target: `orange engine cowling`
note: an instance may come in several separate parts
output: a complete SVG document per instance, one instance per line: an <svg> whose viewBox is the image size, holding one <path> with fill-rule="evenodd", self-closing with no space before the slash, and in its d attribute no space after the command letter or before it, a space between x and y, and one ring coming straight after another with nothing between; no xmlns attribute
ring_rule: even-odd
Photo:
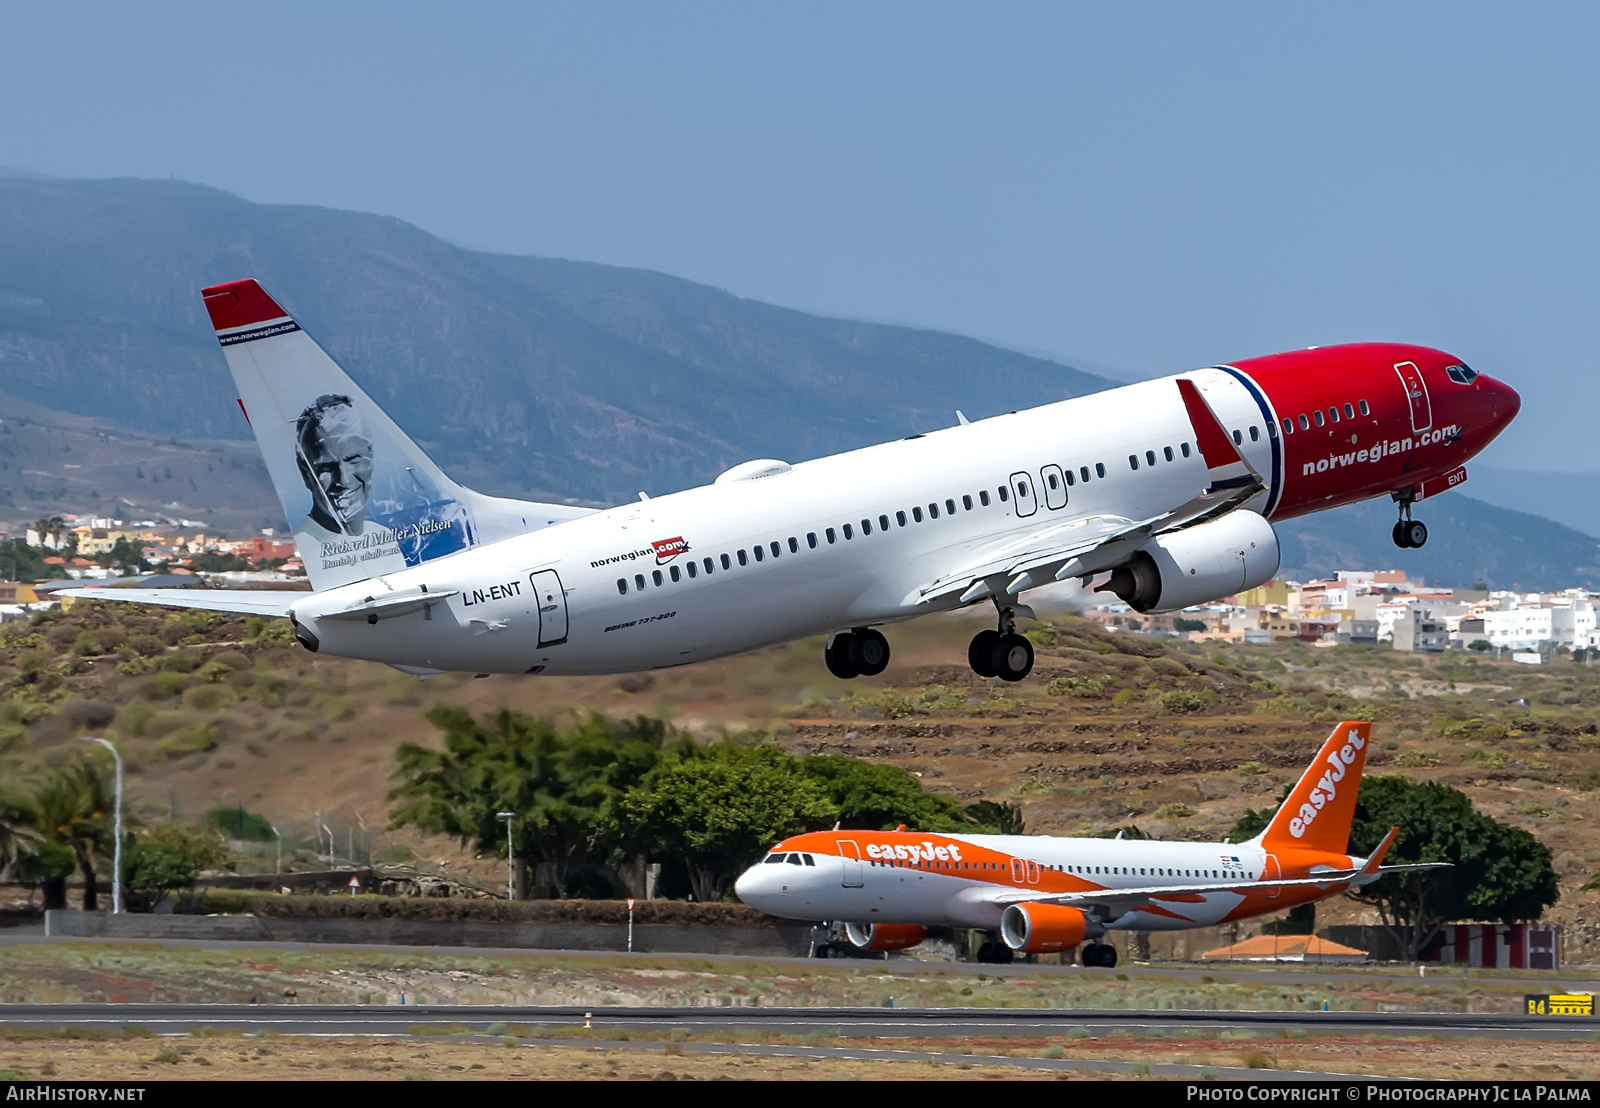
<svg viewBox="0 0 1600 1108"><path fill-rule="evenodd" d="M873 951L891 951L909 948L920 944L928 936L927 928L919 925L901 924L861 924L852 922L845 925L846 936L855 947Z"/></svg>
<svg viewBox="0 0 1600 1108"><path fill-rule="evenodd" d="M1020 903L1008 906L1002 915L1001 936L1010 949L1026 953L1044 953L1061 951L1075 947L1086 937L1087 922L1083 913L1074 907L1037 903Z"/></svg>

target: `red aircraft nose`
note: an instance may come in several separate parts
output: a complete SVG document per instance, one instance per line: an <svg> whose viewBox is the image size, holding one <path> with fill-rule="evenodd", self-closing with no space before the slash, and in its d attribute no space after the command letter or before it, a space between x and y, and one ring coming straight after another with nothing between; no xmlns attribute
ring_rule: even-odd
<svg viewBox="0 0 1600 1108"><path fill-rule="evenodd" d="M1497 430L1506 426L1513 420L1520 410L1520 395L1508 385L1492 378L1480 377L1480 381L1493 399L1493 419Z"/></svg>

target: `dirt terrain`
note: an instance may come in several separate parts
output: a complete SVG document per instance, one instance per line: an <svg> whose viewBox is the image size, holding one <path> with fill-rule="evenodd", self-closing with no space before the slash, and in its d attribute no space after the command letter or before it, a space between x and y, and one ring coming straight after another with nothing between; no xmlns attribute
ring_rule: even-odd
<svg viewBox="0 0 1600 1108"><path fill-rule="evenodd" d="M1171 1063L1200 1067L1195 1077L1215 1076L1215 1068L1274 1069L1387 1076L1493 1080L1575 1081L1600 1078L1600 1046L1590 1043L1541 1043L1535 1056L1524 1041L1473 1040L1467 1043L1411 1039L1377 1041L1344 1036L1234 1039L1195 1035L1176 1037L1119 1036L1075 1039L849 1040L850 1047L898 1052L939 1052L943 1060L850 1060L817 1045L806 1059L759 1052L773 1041L700 1048L701 1039L657 1042L531 1040L509 1035L497 1040L463 1041L427 1036L363 1039L220 1035L204 1032L175 1040L121 1034L88 1041L70 1033L0 1039L0 1080L39 1079L116 1081L136 1085L159 1081L274 1080L419 1080L596 1079L619 1080L886 1080L925 1079L1022 1080L1123 1077L1147 1079L1154 1064ZM1061 1059L1056 1073L1005 1065L1004 1057ZM1090 1059L1132 1063L1122 1074L1085 1071L1071 1063Z"/></svg>
<svg viewBox="0 0 1600 1108"><path fill-rule="evenodd" d="M24 781L32 768L81 755L80 733L105 730L121 738L129 754L131 809L145 819L192 818L215 806L242 805L265 815L283 832L290 865L312 866L316 822L330 829L338 855L418 860L498 886L499 859L473 859L452 842L384 831L394 748L401 741L431 741L424 710L441 703L542 714L592 711L663 716L704 735L754 729L796 752L840 752L902 766L963 803L984 797L1021 803L1031 833L1094 834L1133 824L1157 838L1219 838L1246 808L1268 805L1305 765L1334 721L1348 716L1378 721L1369 772L1397 772L1461 787L1482 811L1527 828L1552 847L1563 893L1550 918L1570 925L1568 958L1583 952L1600 894L1578 891L1600 864L1600 824L1587 814L1600 779L1600 667L1564 661L1540 668L1469 656L1424 657L1368 647L1228 646L1105 632L1089 621L1061 614L1031 629L1040 647L1035 674L1017 686L975 677L963 664L965 641L987 618L980 613L934 617L888 630L895 659L881 677L844 683L826 674L818 641L673 670L604 678L442 677L423 682L377 665L314 656L286 639L283 624L251 625L237 618L82 604L60 619L37 626L9 625L0 639L0 767ZM1350 921L1354 907L1324 906L1318 923Z"/></svg>

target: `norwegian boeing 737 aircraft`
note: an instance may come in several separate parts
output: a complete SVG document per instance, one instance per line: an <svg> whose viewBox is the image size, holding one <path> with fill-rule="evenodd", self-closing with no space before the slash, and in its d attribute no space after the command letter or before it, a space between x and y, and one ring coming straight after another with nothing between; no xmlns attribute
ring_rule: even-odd
<svg viewBox="0 0 1600 1108"><path fill-rule="evenodd" d="M1280 558L1271 521L1385 494L1400 505L1393 538L1400 546L1422 546L1427 528L1410 516L1413 502L1465 480L1464 466L1519 410L1517 393L1440 351L1411 345L1363 344L1304 350L1217 366L973 422L880 445L793 465L769 458L736 465L705 486L600 511L483 496L449 480L253 279L204 289L205 303L307 570L311 594L233 590L82 589L68 595L290 617L300 642L313 651L377 661L423 676L439 672L597 674L676 666L826 633L826 666L841 678L881 673L890 657L880 626L971 604L992 603L997 625L972 639L968 661L978 674L1019 681L1032 670L1033 648L1013 623L1033 614L1020 598L1039 584L1110 574L1100 586L1141 612L1174 610L1236 593L1272 578Z"/></svg>
<svg viewBox="0 0 1600 1108"><path fill-rule="evenodd" d="M865 950L890 951L920 944L930 926L964 926L998 931L1004 945L991 944L979 952L980 961L1010 961L1013 953L1062 953L1085 943L1080 958L1085 966L1115 967L1117 950L1100 940L1113 930L1165 931L1191 929L1283 911L1369 884L1387 872L1434 867L1443 863L1382 866L1399 829L1392 829L1368 858L1351 857L1348 841L1372 725L1345 721L1337 726L1262 833L1242 844L869 831L814 832L787 838L737 880L736 891L742 901L775 916L806 920L841 920L846 941Z"/></svg>

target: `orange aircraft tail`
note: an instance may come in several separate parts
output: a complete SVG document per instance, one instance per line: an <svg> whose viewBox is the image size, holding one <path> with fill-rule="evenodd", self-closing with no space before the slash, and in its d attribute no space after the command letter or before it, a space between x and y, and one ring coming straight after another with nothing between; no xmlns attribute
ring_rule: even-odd
<svg viewBox="0 0 1600 1108"><path fill-rule="evenodd" d="M1267 851L1302 849L1345 854L1370 735L1371 723L1346 721L1339 723L1257 841Z"/></svg>

